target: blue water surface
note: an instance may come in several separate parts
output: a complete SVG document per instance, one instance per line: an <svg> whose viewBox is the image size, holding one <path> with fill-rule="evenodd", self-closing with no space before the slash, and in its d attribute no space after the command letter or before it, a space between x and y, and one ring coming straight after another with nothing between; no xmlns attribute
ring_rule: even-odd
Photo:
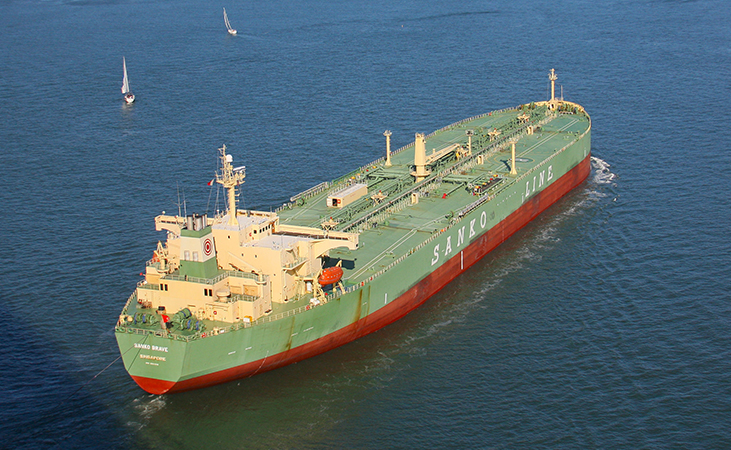
<svg viewBox="0 0 731 450"><path fill-rule="evenodd" d="M731 5L724 0L407 1L237 1L225 4L187 0L87 0L65 1L7 0L0 3L0 200L4 220L0 272L0 447L26 449L215 449L549 448L706 449L731 447L731 358L730 233L731 131L724 114L731 100ZM560 95L585 106L592 116L592 173L587 181L412 314L377 333L310 360L244 380L177 395L150 396L137 387L119 361L112 328L161 234L154 231L153 217L161 212L216 212L224 199L205 185L214 174L216 149L225 143L238 162L248 165L241 206L269 210L294 194L384 155L383 130L391 129L394 149L410 142L414 132L429 132L469 116L548 97L547 72L556 68ZM124 55L136 103L124 106L120 90ZM224 5L238 36L227 35L221 14Z"/></svg>

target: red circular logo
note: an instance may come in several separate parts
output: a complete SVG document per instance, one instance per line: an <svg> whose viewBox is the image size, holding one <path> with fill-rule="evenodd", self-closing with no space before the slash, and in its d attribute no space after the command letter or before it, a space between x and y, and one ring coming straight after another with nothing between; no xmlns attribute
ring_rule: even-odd
<svg viewBox="0 0 731 450"><path fill-rule="evenodd" d="M203 246L204 254L209 257L212 253L213 249L213 244L211 240L207 238L204 242Z"/></svg>

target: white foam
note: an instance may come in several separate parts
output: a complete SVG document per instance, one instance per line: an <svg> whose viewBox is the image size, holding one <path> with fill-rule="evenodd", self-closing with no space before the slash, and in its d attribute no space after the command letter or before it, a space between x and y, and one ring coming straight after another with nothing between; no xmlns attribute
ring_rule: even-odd
<svg viewBox="0 0 731 450"><path fill-rule="evenodd" d="M134 399L137 404L133 407L138 411L140 417L143 421L147 421L156 413L162 409L166 406L166 401L164 396L147 396L146 398L138 399Z"/></svg>
<svg viewBox="0 0 731 450"><path fill-rule="evenodd" d="M599 158L592 156L591 159L592 166L594 170L592 181L597 184L613 184L615 179L616 179L617 175L611 171L611 165L605 161Z"/></svg>

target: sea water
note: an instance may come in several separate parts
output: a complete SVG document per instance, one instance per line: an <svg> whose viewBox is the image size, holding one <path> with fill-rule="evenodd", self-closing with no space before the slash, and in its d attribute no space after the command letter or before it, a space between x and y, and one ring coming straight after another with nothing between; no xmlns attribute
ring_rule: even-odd
<svg viewBox="0 0 731 450"><path fill-rule="evenodd" d="M731 8L727 1L416 1L258 1L229 3L107 0L47 1L17 0L0 3L0 203L3 216L0 319L0 447L84 449L393 448L698 448L731 447L731 306L729 293L731 133L726 114L731 96ZM240 206L267 210L278 207L292 195L384 155L383 130L392 130L392 149L408 144L414 136L484 112L548 98L547 73L554 67L559 75L557 94L585 106L592 117L592 172L588 180L410 315L379 332L312 359L248 379L177 395L149 396L130 379L120 362L112 327L162 234L154 231L153 216L162 213L212 213L224 207L222 196L206 184L214 176L216 149L222 145L248 170ZM125 106L120 92L124 55L136 103ZM224 5L238 36L227 34L221 13Z"/></svg>

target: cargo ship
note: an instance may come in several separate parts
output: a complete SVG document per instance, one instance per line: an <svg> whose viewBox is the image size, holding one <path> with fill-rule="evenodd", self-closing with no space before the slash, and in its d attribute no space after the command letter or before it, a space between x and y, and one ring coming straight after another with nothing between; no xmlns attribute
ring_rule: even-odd
<svg viewBox="0 0 731 450"><path fill-rule="evenodd" d="M373 332L407 315L587 178L590 171L591 119L582 106L555 96L556 72L549 71L550 98L461 120L428 135L416 133L413 143L391 152L389 131L385 131L385 156L331 181L324 182L294 196L271 212L238 209L237 196L247 173L245 166L236 166L225 145L218 150L218 167L215 180L226 192L226 209L210 217L205 214L155 216L156 230L167 232L165 241L158 242L141 280L126 302L114 331L126 370L141 388L153 394L181 392L251 376L315 356Z"/></svg>

